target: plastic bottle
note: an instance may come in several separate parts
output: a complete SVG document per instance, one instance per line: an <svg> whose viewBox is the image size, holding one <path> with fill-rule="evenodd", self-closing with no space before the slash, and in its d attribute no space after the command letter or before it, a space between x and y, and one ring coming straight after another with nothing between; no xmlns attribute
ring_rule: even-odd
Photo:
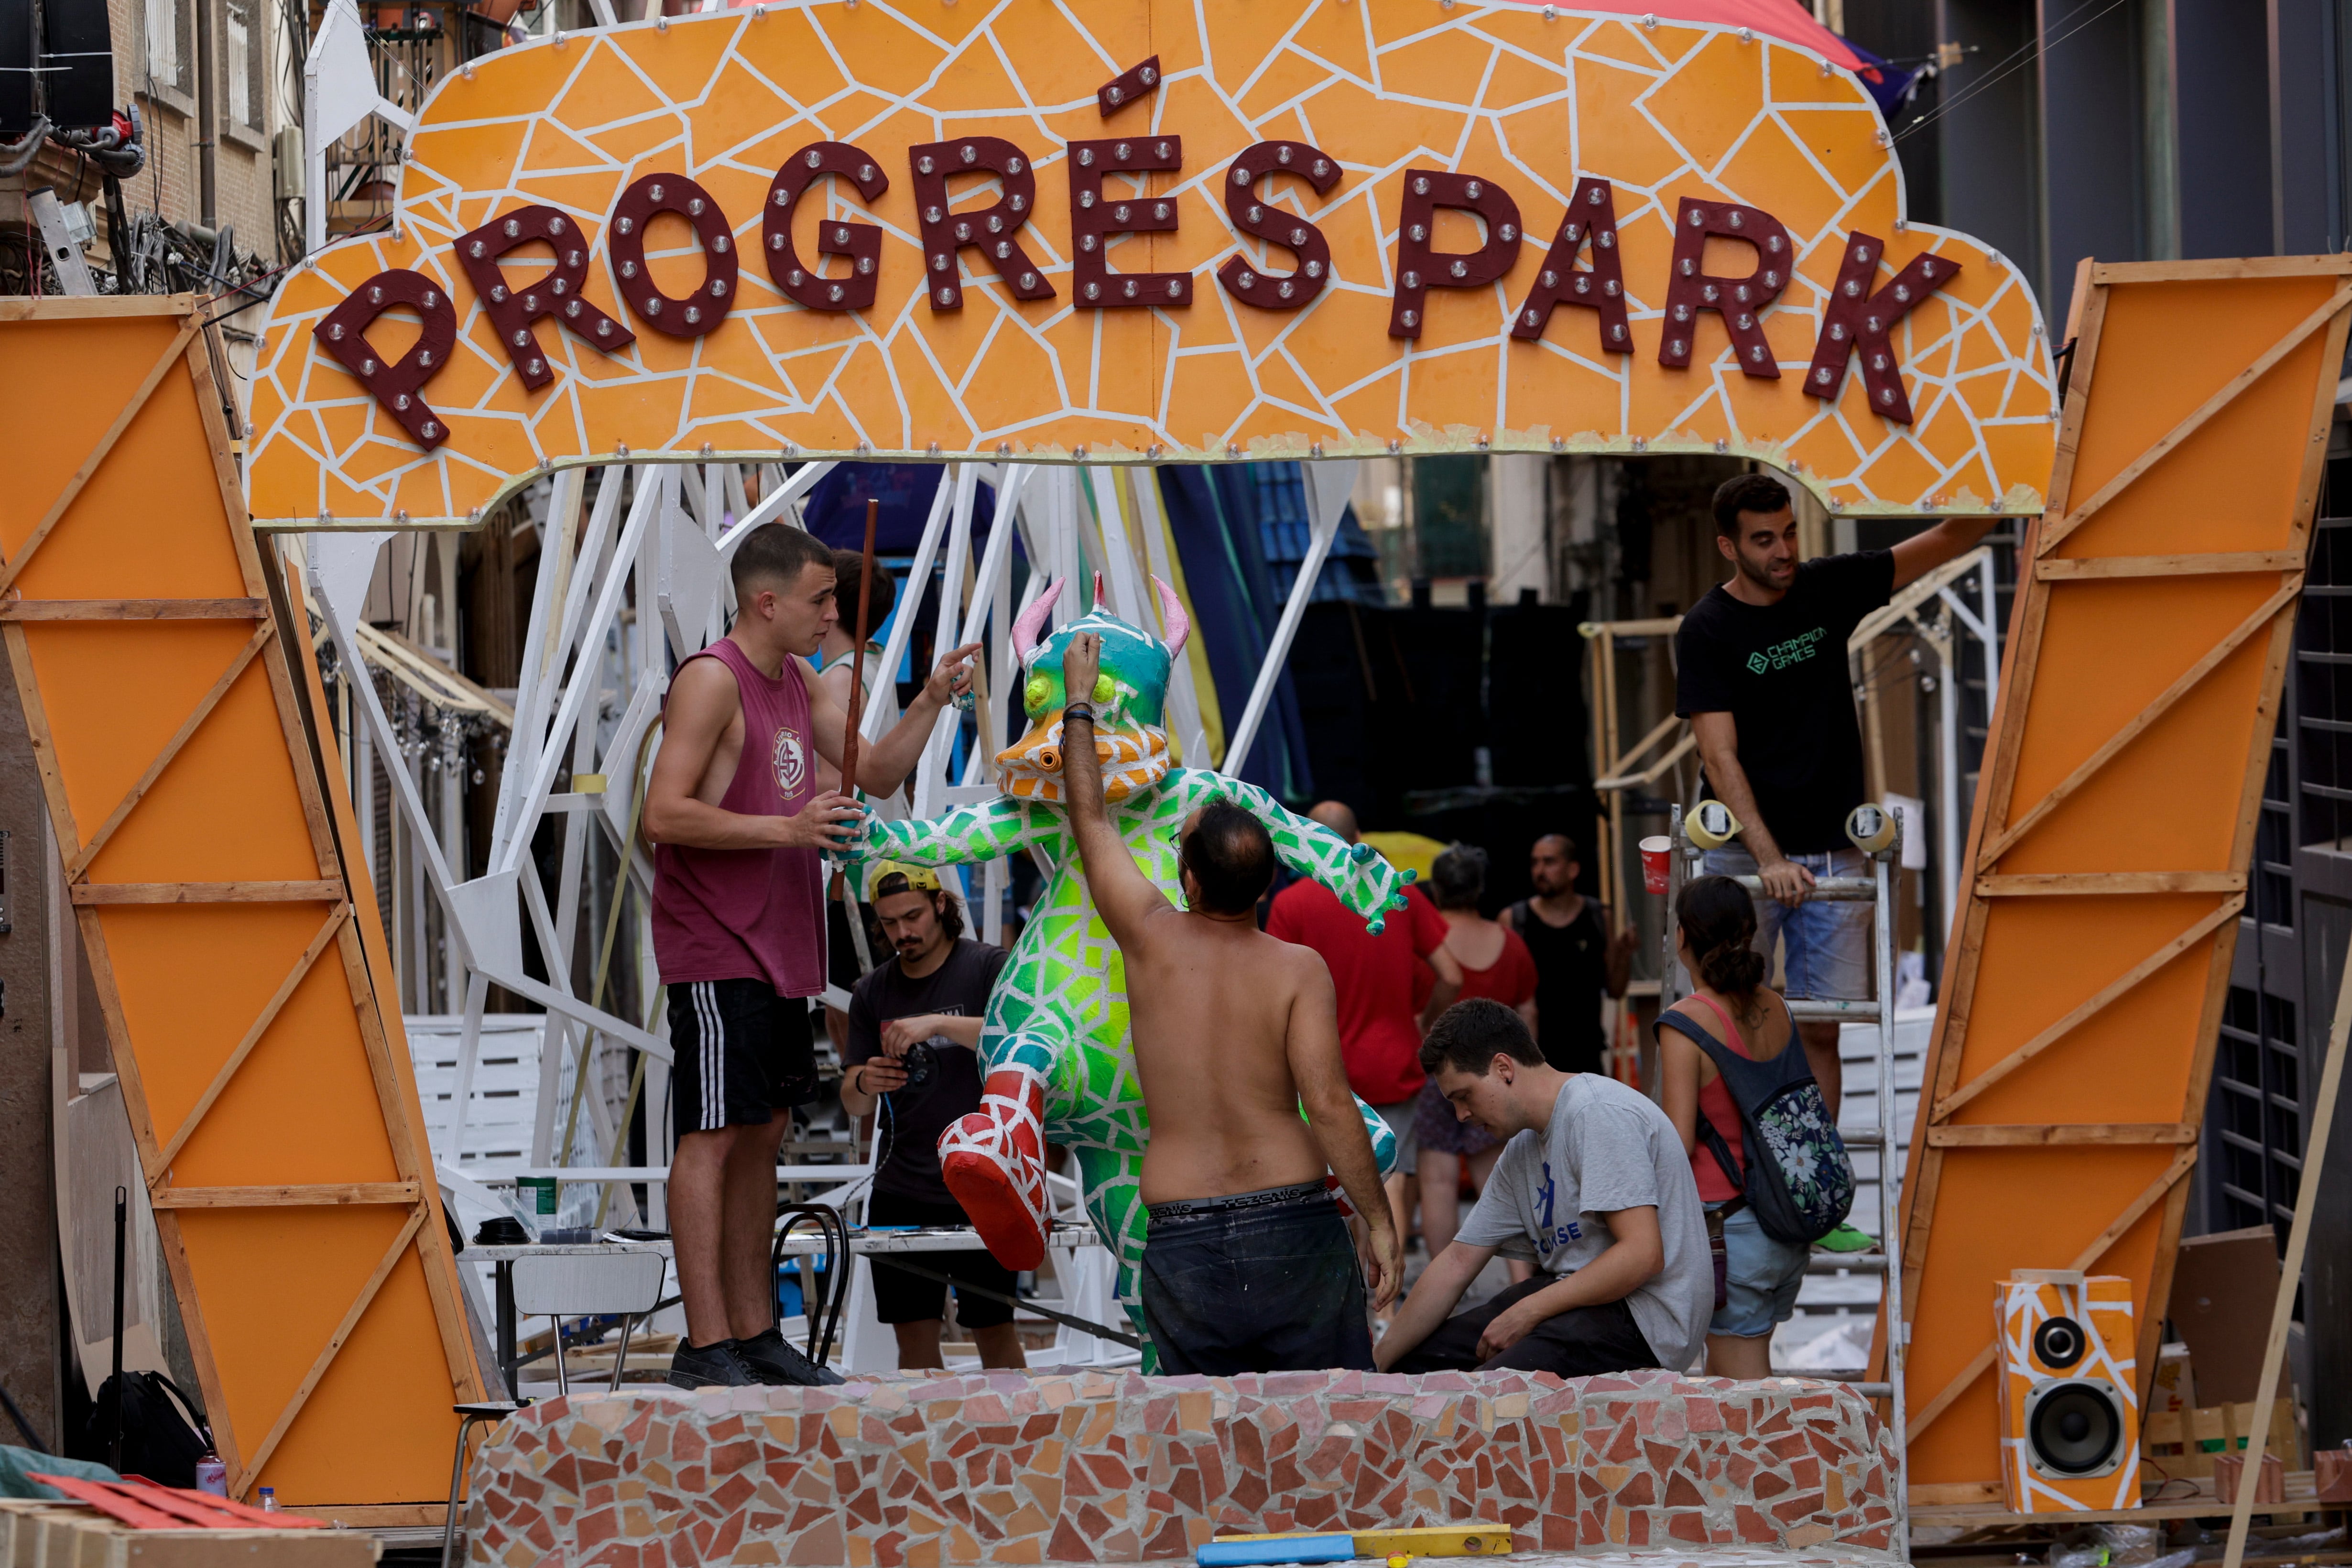
<svg viewBox="0 0 2352 1568"><path fill-rule="evenodd" d="M266 1486L259 1489L259 1506L262 1510L269 1512L278 1511L278 1506L274 1488Z"/></svg>
<svg viewBox="0 0 2352 1568"><path fill-rule="evenodd" d="M196 1460L194 1468L196 1489L215 1496L226 1498L227 1494L225 1464L209 1446L203 1455Z"/></svg>

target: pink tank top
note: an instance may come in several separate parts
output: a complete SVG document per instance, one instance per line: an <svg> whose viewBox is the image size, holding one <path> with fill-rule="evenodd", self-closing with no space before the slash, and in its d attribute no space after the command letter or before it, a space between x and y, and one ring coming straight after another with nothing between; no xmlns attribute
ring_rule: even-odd
<svg viewBox="0 0 2352 1568"><path fill-rule="evenodd" d="M652 931L658 971L665 984L732 979L765 979L780 996L802 997L823 992L824 971L822 854L814 847L719 850L661 844L656 847ZM722 638L693 657L715 658L731 669L740 692L744 734L741 755L719 805L745 816L795 816L814 795L815 754L809 697L797 659L786 658L780 679L763 675L732 639Z"/></svg>

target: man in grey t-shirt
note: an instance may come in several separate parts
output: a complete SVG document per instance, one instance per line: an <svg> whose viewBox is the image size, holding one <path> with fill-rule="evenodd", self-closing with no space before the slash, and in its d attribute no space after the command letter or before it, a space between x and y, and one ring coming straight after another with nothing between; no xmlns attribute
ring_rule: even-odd
<svg viewBox="0 0 2352 1568"><path fill-rule="evenodd" d="M1669 1118L1642 1093L1596 1074L1562 1072L1549 1066L1515 1011L1486 999L1460 1002L1440 1017L1421 1050L1422 1062L1459 1115L1510 1141L1454 1242L1424 1271L1375 1352L1380 1369L1404 1372L1505 1368L1581 1376L1640 1367L1689 1368L1699 1356L1713 1305L1713 1275L1702 1207L1687 1155ZM1539 1273L1472 1310L1447 1317L1496 1251L1536 1260Z"/></svg>

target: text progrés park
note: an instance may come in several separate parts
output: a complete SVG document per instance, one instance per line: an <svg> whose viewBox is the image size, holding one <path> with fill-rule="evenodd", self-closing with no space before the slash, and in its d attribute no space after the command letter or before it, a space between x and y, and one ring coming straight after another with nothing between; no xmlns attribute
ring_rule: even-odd
<svg viewBox="0 0 2352 1568"><path fill-rule="evenodd" d="M704 187L680 174L653 173L625 189L608 221L603 243L618 300L643 329L678 339L718 331L740 299L735 226ZM920 284L935 313L961 308L963 254L974 251L1018 300L1052 300L1057 291L1020 238L1034 216L1034 165L1015 143L977 135L907 149L925 262ZM635 332L583 296L593 240L557 207L534 204L505 213L456 240L456 257L524 386L536 390L553 379L539 334L543 321L610 355L635 342ZM1759 207L1684 197L1678 206L1657 357L1664 366L1688 368L1699 315L1719 318L1746 375L1777 380L1780 372L1759 323L1791 279L1796 250L1784 225ZM1482 175L1408 167L1401 180L1389 336L1418 338L1430 289L1489 288L1516 267L1524 242L1517 205L1500 184ZM455 347L458 317L444 286L421 272L397 268L368 279L313 329L318 341L427 450L447 437L424 394ZM1084 309L1187 309L1193 301L1191 272L1114 272L1105 255L1114 236L1176 229L1174 197L1106 194L1104 176L1181 170L1181 138L1171 133L1077 142L1067 145L1074 302ZM797 202L822 175L840 176L871 204L888 188L880 163L851 143L820 141L795 151L776 172L762 207L758 258L782 296L813 311L870 310L881 286L882 232L873 225L827 218L817 228L817 251L847 261L838 276L823 275L798 255L791 229ZM1339 161L1308 142L1265 141L1244 149L1221 184L1232 226L1290 255L1290 270L1271 272L1232 256L1216 269L1216 283L1241 304L1275 312L1303 310L1331 282L1330 247L1317 226L1264 195L1289 176L1327 195L1344 177ZM1816 398L1837 396L1852 353L1858 350L1871 409L1890 422L1912 422L1891 332L1906 312L1960 270L1950 258L1923 253L1874 289L1882 241L1852 233L1827 304L1803 387ZM1610 181L1580 177L1531 287L1513 312L1512 337L1540 338L1562 306L1585 310L1601 353L1633 353ZM682 217L698 237L705 275L689 295L662 293L647 268L646 230L662 214ZM424 329L404 356L384 363L367 342L367 327L395 306L415 310ZM1449 207L1483 219L1486 239L1475 251L1443 251L1433 245L1435 214ZM551 247L555 264L519 288L507 280L500 258L531 242ZM1708 273L1703 262L1709 237L1746 242L1755 264L1744 276ZM948 182L959 175L993 176L1001 189L986 207L952 210Z"/></svg>

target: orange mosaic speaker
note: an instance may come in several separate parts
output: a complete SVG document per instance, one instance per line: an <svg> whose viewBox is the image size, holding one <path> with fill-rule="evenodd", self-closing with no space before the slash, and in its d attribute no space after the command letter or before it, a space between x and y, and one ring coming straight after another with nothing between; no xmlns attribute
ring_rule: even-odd
<svg viewBox="0 0 2352 1568"><path fill-rule="evenodd" d="M1997 1289L2002 1477L2010 1508L2026 1513L2133 1508L2138 1505L2137 1452L2139 1441L2131 1280L2059 1270L2017 1270Z"/></svg>

